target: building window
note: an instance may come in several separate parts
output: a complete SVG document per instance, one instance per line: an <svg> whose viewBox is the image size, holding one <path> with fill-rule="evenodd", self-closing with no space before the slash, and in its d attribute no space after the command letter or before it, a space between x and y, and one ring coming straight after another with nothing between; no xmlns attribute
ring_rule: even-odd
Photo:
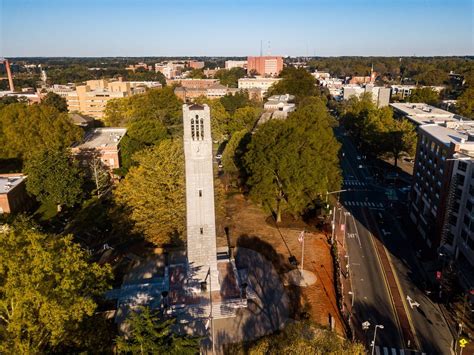
<svg viewBox="0 0 474 355"><path fill-rule="evenodd" d="M469 216L465 215L464 214L463 223L464 221L464 225L469 226L470 222L470 220Z"/></svg>
<svg viewBox="0 0 474 355"><path fill-rule="evenodd" d="M464 161L459 161L458 164L458 170L465 172L467 168L467 163L463 162Z"/></svg>
<svg viewBox="0 0 474 355"><path fill-rule="evenodd" d="M456 226L457 224L457 217L455 215L451 214L450 214L449 218L448 222L449 220L449 224L453 225L451 226Z"/></svg>
<svg viewBox="0 0 474 355"><path fill-rule="evenodd" d="M202 190L199 190L199 197L202 197Z"/></svg>
<svg viewBox="0 0 474 355"><path fill-rule="evenodd" d="M200 227L200 233L202 236L203 232L203 227Z"/></svg>
<svg viewBox="0 0 474 355"><path fill-rule="evenodd" d="M458 186L463 186L464 184L465 179L464 175L458 174L456 174L456 182Z"/></svg>

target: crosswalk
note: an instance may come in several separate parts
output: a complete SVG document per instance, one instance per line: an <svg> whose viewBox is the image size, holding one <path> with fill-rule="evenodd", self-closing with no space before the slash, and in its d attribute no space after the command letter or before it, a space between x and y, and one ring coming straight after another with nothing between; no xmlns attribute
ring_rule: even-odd
<svg viewBox="0 0 474 355"><path fill-rule="evenodd" d="M367 183L356 180L344 180L344 186L357 186L362 187L367 186Z"/></svg>
<svg viewBox="0 0 474 355"><path fill-rule="evenodd" d="M375 208L380 209L384 207L383 203L378 202L360 201L344 201L343 204L347 206L362 207Z"/></svg>
<svg viewBox="0 0 474 355"><path fill-rule="evenodd" d="M412 350L400 349L385 347L375 346L375 354L378 355L425 355L427 354L423 352L414 351Z"/></svg>

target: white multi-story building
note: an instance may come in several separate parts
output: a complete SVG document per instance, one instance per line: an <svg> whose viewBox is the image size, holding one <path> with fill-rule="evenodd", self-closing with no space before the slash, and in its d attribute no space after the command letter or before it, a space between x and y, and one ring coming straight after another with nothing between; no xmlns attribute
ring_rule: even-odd
<svg viewBox="0 0 474 355"><path fill-rule="evenodd" d="M343 93L343 99L347 100L351 97L355 96L359 96L365 93L371 93L374 103L379 107L384 107L389 105L390 95L390 88L380 87L376 87L371 84L367 84L363 86L357 85L347 85L342 87Z"/></svg>
<svg viewBox="0 0 474 355"><path fill-rule="evenodd" d="M266 78L259 77L255 78L242 78L238 79L238 88L241 89L261 89L263 95L264 94L265 94L272 85L277 82L281 80L280 78Z"/></svg>
<svg viewBox="0 0 474 355"><path fill-rule="evenodd" d="M393 96L397 96L401 99L405 99L405 98L410 96L413 90L423 88L430 88L435 91L439 93L446 87L442 86L426 86L406 85L391 85L390 87L392 91L391 94Z"/></svg>
<svg viewBox="0 0 474 355"><path fill-rule="evenodd" d="M225 69L229 70L233 68L238 68L238 67L246 69L247 67L247 60L229 60L225 61Z"/></svg>

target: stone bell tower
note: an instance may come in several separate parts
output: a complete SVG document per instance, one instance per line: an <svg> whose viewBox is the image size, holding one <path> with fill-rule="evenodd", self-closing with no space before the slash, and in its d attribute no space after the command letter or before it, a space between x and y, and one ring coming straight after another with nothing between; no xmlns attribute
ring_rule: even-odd
<svg viewBox="0 0 474 355"><path fill-rule="evenodd" d="M201 282L206 280L208 285L214 290L219 289L217 262L214 193L214 183L210 111L208 105L184 104L183 109L184 143L186 187L187 254L191 277Z"/></svg>

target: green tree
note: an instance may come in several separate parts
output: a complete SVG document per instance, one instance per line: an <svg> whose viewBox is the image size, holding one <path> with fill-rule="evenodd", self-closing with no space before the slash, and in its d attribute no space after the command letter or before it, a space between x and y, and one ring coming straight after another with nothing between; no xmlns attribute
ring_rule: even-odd
<svg viewBox="0 0 474 355"><path fill-rule="evenodd" d="M436 105L439 104L440 100L440 96L438 92L437 93L434 89L427 87L423 88L420 88L414 89L410 95L407 99L407 102L418 103L424 103L432 105Z"/></svg>
<svg viewBox="0 0 474 355"><path fill-rule="evenodd" d="M257 106L256 103L250 100L247 92L242 90L233 94L228 94L220 98L220 102L228 113L232 115L240 108L251 106Z"/></svg>
<svg viewBox="0 0 474 355"><path fill-rule="evenodd" d="M231 178L235 178L242 174L244 168L242 159L247 150L247 146L250 140L250 135L248 129L242 129L242 130L235 132L227 144L224 151L222 155L222 159L223 169L226 174Z"/></svg>
<svg viewBox="0 0 474 355"><path fill-rule="evenodd" d="M273 95L290 94L295 96L297 102L306 97L319 95L319 90L317 86L316 80L305 68L285 67L280 74L281 80L270 87L267 94L269 96Z"/></svg>
<svg viewBox="0 0 474 355"><path fill-rule="evenodd" d="M21 221L0 232L0 353L21 354L45 353L53 350L57 347L69 344L79 346L88 340L78 336L78 331L86 320L92 317L97 307L96 299L108 289L111 276L111 268L88 262L86 254L78 244L72 243L72 236L46 235L26 221Z"/></svg>
<svg viewBox="0 0 474 355"><path fill-rule="evenodd" d="M233 68L228 70L226 69L221 69L216 72L214 76L215 78L219 79L219 80L221 84L229 87L236 88L238 87L238 79L242 78L246 76L246 70L243 68L238 67L240 68Z"/></svg>
<svg viewBox="0 0 474 355"><path fill-rule="evenodd" d="M229 355L234 355L249 354L253 355L270 354L280 355L287 354L305 354L324 355L328 354L349 355L362 355L367 352L362 344L352 342L341 337L336 333L323 328L319 328L309 322L293 322L286 326L284 329L273 334L267 335L254 341L232 345L228 351Z"/></svg>
<svg viewBox="0 0 474 355"><path fill-rule="evenodd" d="M175 242L185 229L185 192L184 169L184 154L181 140L164 140L152 148L147 148L137 153L134 157L138 165L131 168L125 178L120 184L115 192L116 200L125 206L128 211L137 231L143 233L148 240L158 245Z"/></svg>
<svg viewBox="0 0 474 355"><path fill-rule="evenodd" d="M329 115L325 106L321 99L316 102L306 106L291 114L287 121L270 121L260 126L253 136L244 159L245 165L248 175L247 183L250 190L250 196L267 208L275 215L277 222L281 222L281 212L286 210L294 214L301 214L318 200L328 191L336 190L340 187L341 179L338 157L339 144L333 134L332 126L335 122Z"/></svg>
<svg viewBox="0 0 474 355"><path fill-rule="evenodd" d="M382 134L383 139L382 143L385 147L386 152L394 159L394 166L397 167L398 161L403 152L411 156L415 154L417 137L413 124L406 120L405 119L399 120L392 119L388 131Z"/></svg>
<svg viewBox="0 0 474 355"><path fill-rule="evenodd" d="M231 135L235 132L245 129L249 131L253 129L262 112L263 111L259 108L248 106L237 109L230 120L229 119L228 130L229 134Z"/></svg>
<svg viewBox="0 0 474 355"><path fill-rule="evenodd" d="M77 164L72 158L67 151L63 150L56 151L54 150L45 150L36 153L29 158L26 162L24 170L28 177L26 181L27 191L36 196L39 202L48 203L53 203L57 205L60 212L62 205L70 207L81 201L82 193L83 178L80 170Z"/></svg>
<svg viewBox="0 0 474 355"><path fill-rule="evenodd" d="M204 73L203 69L193 69L189 72L188 76L189 78L198 79L205 79L206 77Z"/></svg>
<svg viewBox="0 0 474 355"><path fill-rule="evenodd" d="M73 124L69 118L67 113L60 113L55 108L45 105L33 105L29 106L19 103L3 107L0 111L0 158L18 158L23 159L29 155L46 149L57 150L67 148L74 142L81 140L83 134L81 129Z"/></svg>
<svg viewBox="0 0 474 355"><path fill-rule="evenodd" d="M146 354L168 354L175 355L186 354L193 355L199 353L199 339L193 337L177 335L172 328L175 322L175 319L162 320L157 312L153 313L146 307L141 307L135 311L131 311L126 321L129 328L129 334L117 337L116 342L118 353Z"/></svg>
<svg viewBox="0 0 474 355"><path fill-rule="evenodd" d="M469 87L462 93L458 99L457 104L457 109L460 115L473 119L474 119L474 87Z"/></svg>
<svg viewBox="0 0 474 355"><path fill-rule="evenodd" d="M360 142L365 124L364 119L369 116L369 113L375 111L376 107L372 99L372 96L369 92L358 97L351 97L344 105L342 109L341 116L341 121L347 131L354 137L356 142Z"/></svg>
<svg viewBox="0 0 474 355"><path fill-rule="evenodd" d="M139 119L156 120L160 122L169 129L173 127L182 125L181 116L182 102L175 96L173 87L167 87L160 89L149 89L145 94L134 95L130 97L111 100L107 102L104 119L107 125L112 126L127 126L130 121Z"/></svg>
<svg viewBox="0 0 474 355"><path fill-rule="evenodd" d="M68 110L67 103L66 99L57 94L53 92L48 92L46 96L43 99L41 103L55 108L60 112L67 112Z"/></svg>

